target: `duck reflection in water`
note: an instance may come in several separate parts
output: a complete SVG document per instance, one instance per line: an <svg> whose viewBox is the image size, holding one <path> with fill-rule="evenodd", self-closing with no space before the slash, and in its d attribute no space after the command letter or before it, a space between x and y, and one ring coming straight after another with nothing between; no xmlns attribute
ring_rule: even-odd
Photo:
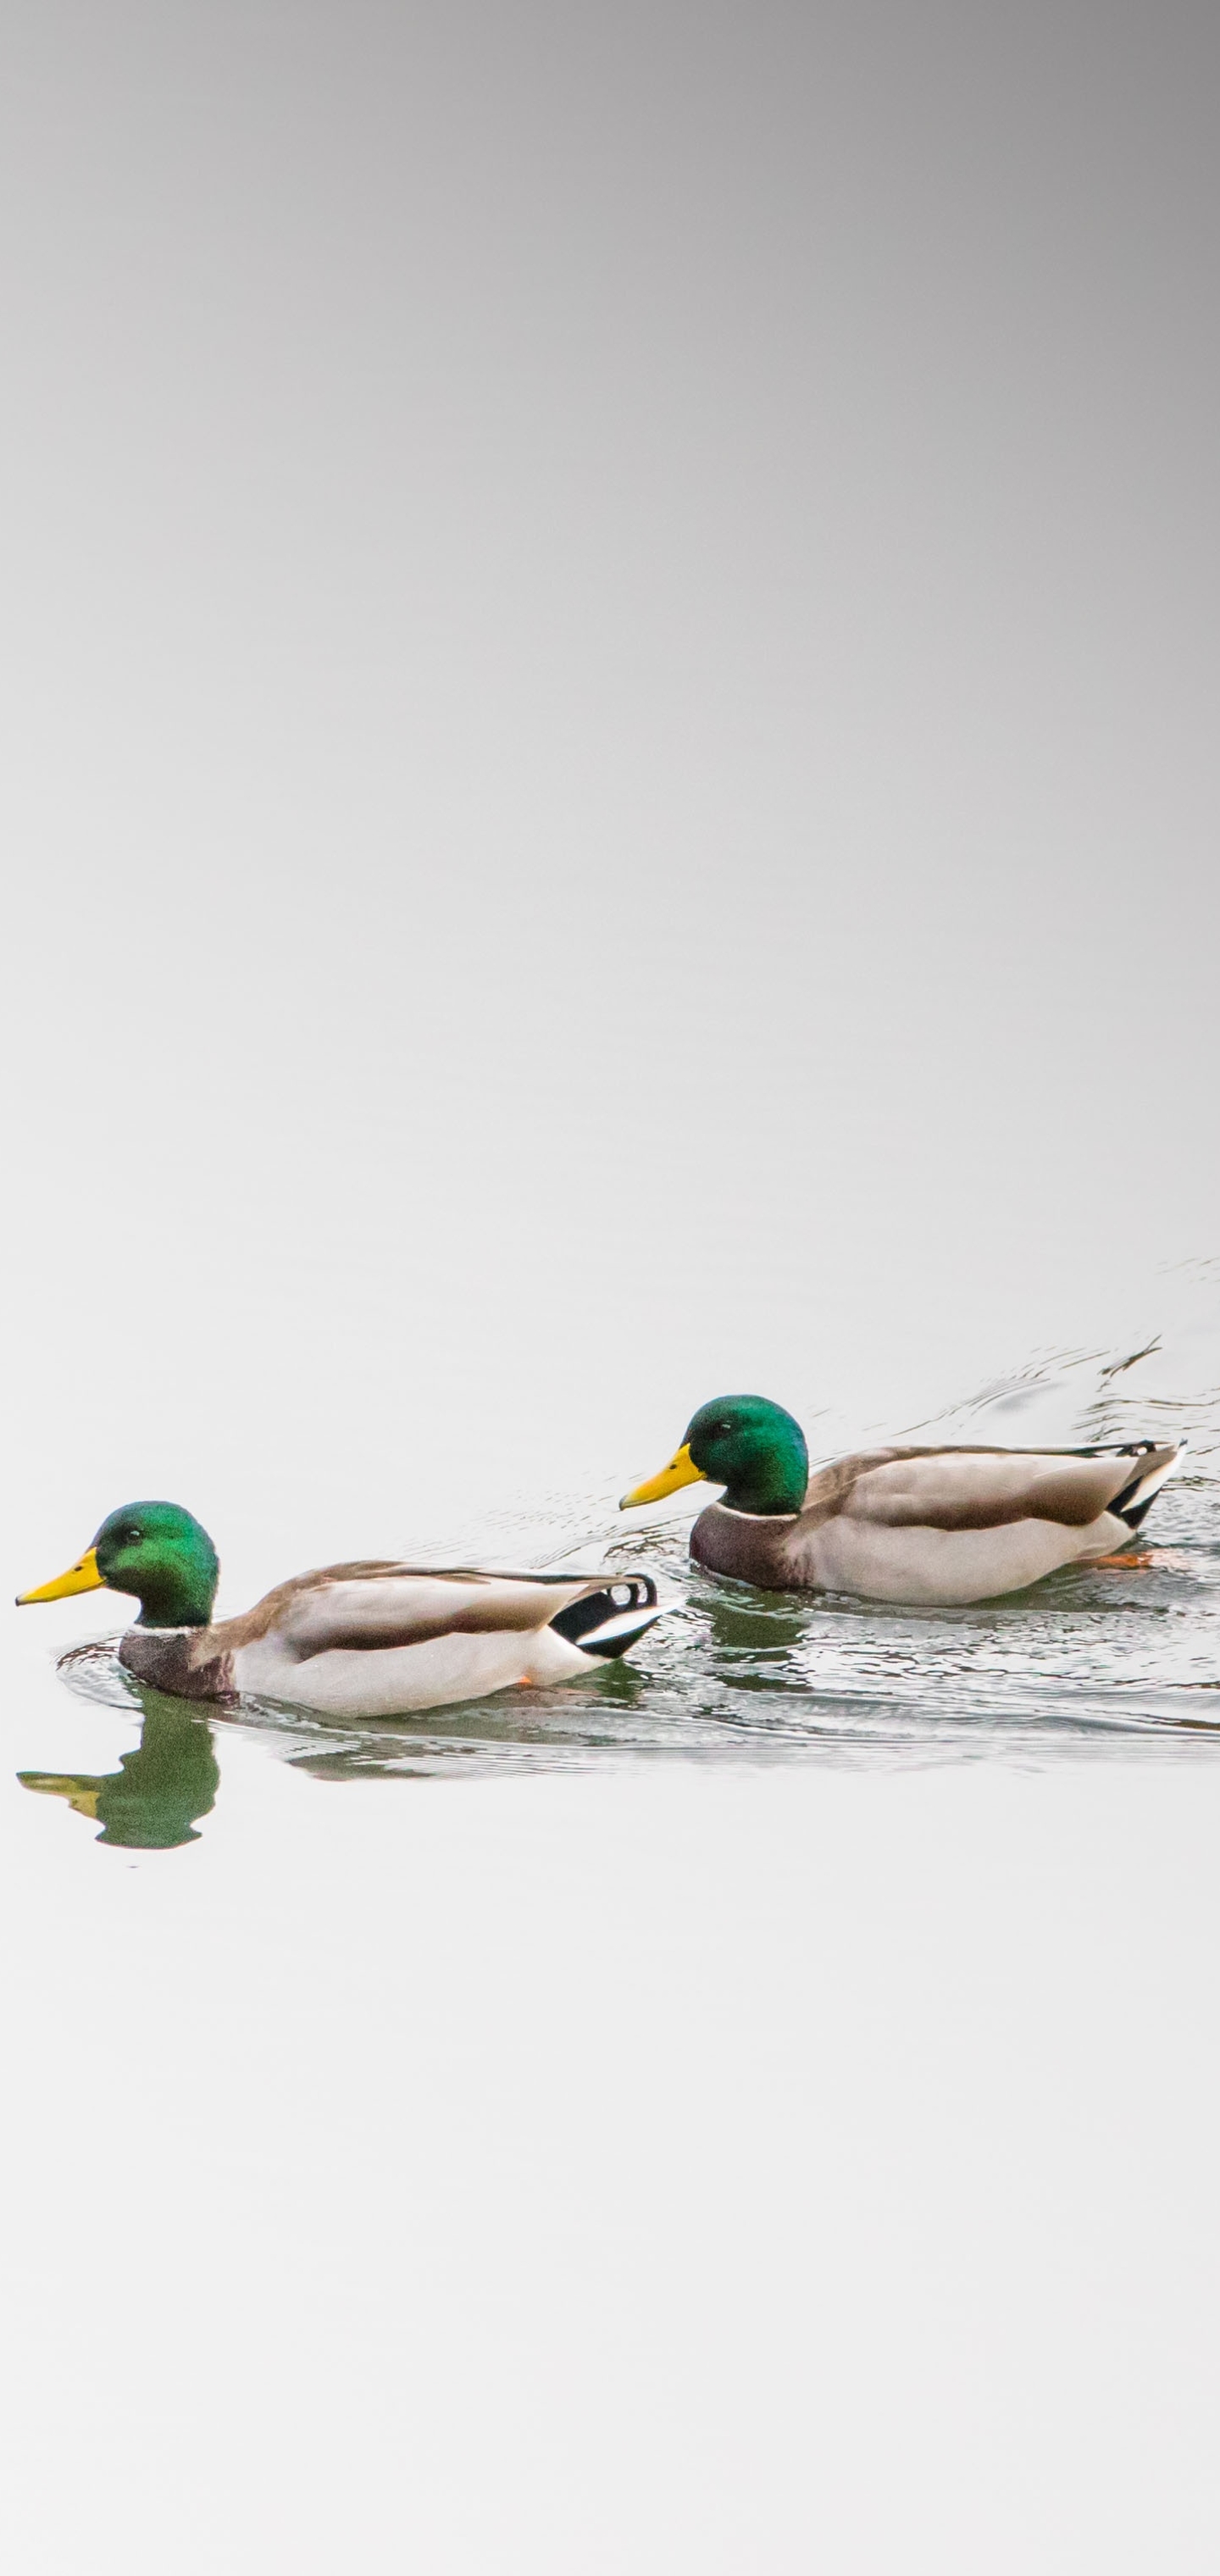
<svg viewBox="0 0 1220 2576"><path fill-rule="evenodd" d="M698 1603L706 1618L719 1672L737 1687L767 1692L793 1673L793 1656L809 1626L809 1606L761 1593L743 1584L728 1592L722 1586L701 1588Z"/></svg>
<svg viewBox="0 0 1220 2576"><path fill-rule="evenodd" d="M114 1846L147 1850L172 1849L200 1838L194 1826L213 1809L220 1778L210 1727L204 1719L183 1709L182 1703L144 1691L145 1716L139 1745L120 1757L120 1769L103 1776L61 1775L38 1771L18 1772L17 1778L26 1789L61 1798L78 1813L96 1821L102 1828L96 1840Z"/></svg>

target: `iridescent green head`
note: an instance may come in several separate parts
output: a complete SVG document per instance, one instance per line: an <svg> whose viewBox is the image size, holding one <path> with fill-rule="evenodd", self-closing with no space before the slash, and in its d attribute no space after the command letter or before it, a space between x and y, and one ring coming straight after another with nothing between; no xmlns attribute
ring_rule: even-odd
<svg viewBox="0 0 1220 2576"><path fill-rule="evenodd" d="M780 1406L760 1396L734 1395L712 1400L693 1416L677 1454L660 1474L624 1496L621 1509L653 1502L691 1482L703 1479L725 1486L724 1501L729 1508L757 1515L784 1515L798 1513L804 1504L809 1470L807 1445L798 1422Z"/></svg>
<svg viewBox="0 0 1220 2576"><path fill-rule="evenodd" d="M140 1600L140 1624L156 1628L206 1625L210 1621L219 1579L219 1562L209 1535L187 1510L170 1502L149 1500L131 1504L109 1514L81 1559L55 1580L19 1598L22 1603L48 1601L105 1586Z"/></svg>

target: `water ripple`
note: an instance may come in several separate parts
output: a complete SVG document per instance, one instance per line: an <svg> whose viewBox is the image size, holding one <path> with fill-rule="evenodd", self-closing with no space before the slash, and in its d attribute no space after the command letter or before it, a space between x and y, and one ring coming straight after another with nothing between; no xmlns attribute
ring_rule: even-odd
<svg viewBox="0 0 1220 2576"><path fill-rule="evenodd" d="M1220 1494L1206 1464L1220 1448L1220 1263L1187 1264L1184 1322L1118 1347L1042 1352L902 1436L1060 1444L1162 1431L1191 1436L1190 1472L1174 1480L1154 1507L1146 1565L1066 1570L1023 1595L965 1608L897 1609L837 1596L783 1597L708 1578L687 1556L685 1523L640 1529L620 1520L610 1493L545 1497L485 1518L478 1535L483 1562L647 1564L675 1608L631 1658L571 1686L513 1693L398 1721L339 1722L260 1700L213 1722L260 1735L273 1752L322 1781L610 1764L650 1756L701 1760L886 1762L996 1756L1039 1762L1082 1749L1206 1753L1220 1745ZM60 1667L72 1689L124 1709L159 1703L120 1670L111 1644L75 1649Z"/></svg>

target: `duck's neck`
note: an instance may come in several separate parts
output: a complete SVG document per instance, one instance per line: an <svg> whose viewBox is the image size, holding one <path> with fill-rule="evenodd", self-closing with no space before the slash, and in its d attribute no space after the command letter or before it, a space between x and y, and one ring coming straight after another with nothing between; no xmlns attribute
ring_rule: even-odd
<svg viewBox="0 0 1220 2576"><path fill-rule="evenodd" d="M790 1430L777 1428L765 1442L751 1441L748 1453L734 1473L722 1498L729 1509L758 1516L792 1515L802 1510L808 1485L808 1451L799 1427L793 1422Z"/></svg>
<svg viewBox="0 0 1220 2576"><path fill-rule="evenodd" d="M176 1562L154 1569L150 1567L141 1582L139 1625L148 1628L204 1627L211 1622L218 1577L213 1567L204 1563Z"/></svg>

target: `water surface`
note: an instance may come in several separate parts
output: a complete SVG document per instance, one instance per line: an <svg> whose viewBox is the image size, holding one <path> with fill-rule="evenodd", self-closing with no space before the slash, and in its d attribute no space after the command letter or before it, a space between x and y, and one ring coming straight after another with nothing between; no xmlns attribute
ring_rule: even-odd
<svg viewBox="0 0 1220 2576"><path fill-rule="evenodd" d="M1036 1356L935 1414L947 1436L1058 1440L1190 1427L1190 1467L1156 1503L1138 1566L1065 1573L1024 1596L956 1611L895 1611L837 1598L786 1599L712 1582L686 1559L684 1518L630 1526L613 1508L628 1459L577 1488L475 1500L435 1554L538 1563L646 1560L676 1607L636 1655L580 1684L360 1727L260 1703L209 1713L140 1689L115 1664L104 1600L11 1615L5 1655L1 2048L11 2087L4 2156L6 2309L19 2368L0 2418L16 2563L31 2576L229 2570L496 2571L802 2576L811 2563L1024 2575L1029 2566L1211 2574L1220 2511L1211 2428L1220 2392L1216 2041L1220 1922L1220 1532L1208 1335ZM880 1429L846 1407L814 1428L825 1449Z"/></svg>
<svg viewBox="0 0 1220 2576"><path fill-rule="evenodd" d="M343 1722L261 1700L207 1716L141 1688L121 1669L106 1638L68 1649L57 1666L65 1689L91 1709L114 1769L22 1768L22 1786L62 1798L112 1846L167 1848L197 1840L214 1805L234 1731L318 1782L585 1767L658 1757L698 1762L873 1763L995 1758L1043 1762L1067 1751L1208 1759L1220 1735L1220 1396L1200 1373L1213 1354L1211 1333L1200 1324L1127 1350L1045 1354L911 1430L919 1436L1030 1445L1147 1435L1189 1437L1185 1466L1159 1497L1127 1564L1065 1570L1026 1593L964 1608L896 1609L840 1596L779 1596L710 1577L687 1555L689 1512L625 1519L597 1492L501 1506L486 1517L484 1562L647 1566L672 1610L635 1653L588 1679L545 1691L521 1690L396 1721Z"/></svg>

